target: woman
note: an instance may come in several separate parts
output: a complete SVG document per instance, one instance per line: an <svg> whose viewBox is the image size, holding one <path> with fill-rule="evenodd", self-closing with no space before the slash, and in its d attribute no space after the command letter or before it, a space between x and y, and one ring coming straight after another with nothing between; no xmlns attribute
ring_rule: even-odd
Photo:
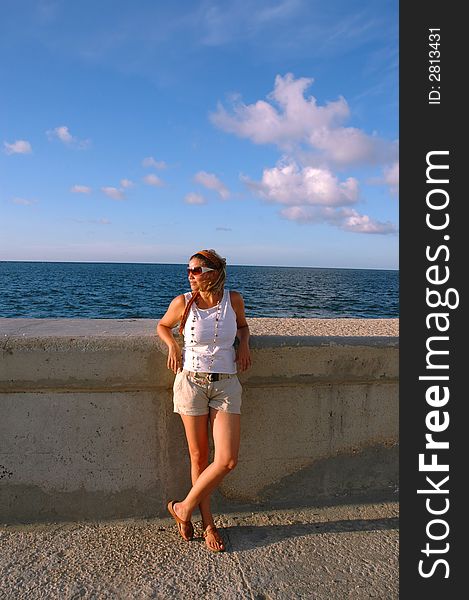
<svg viewBox="0 0 469 600"><path fill-rule="evenodd" d="M228 473L236 466L240 440L240 423L241 389L236 373L250 367L249 333L242 296L238 292L225 290L226 261L213 250L200 250L189 259L188 276L191 292L174 297L157 327L158 336L168 345L167 367L176 374L173 389L174 412L181 414L190 454L192 488L182 501L169 501L168 510L176 521L180 535L186 540L191 540L194 533L191 517L194 510L198 505L202 517L203 533L207 547L214 552L224 551L225 547L222 539L215 526L210 506L210 495ZM208 465L209 446L208 439L208 424L210 424L214 443L214 460ZM179 332L184 334L184 344L182 352L178 343L173 337L172 328L179 324ZM240 342L235 353L234 343L236 336Z"/></svg>

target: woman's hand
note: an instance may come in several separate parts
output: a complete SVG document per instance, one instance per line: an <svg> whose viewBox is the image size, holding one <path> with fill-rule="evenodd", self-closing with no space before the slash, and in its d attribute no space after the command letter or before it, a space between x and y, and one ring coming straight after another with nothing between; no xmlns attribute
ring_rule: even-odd
<svg viewBox="0 0 469 600"><path fill-rule="evenodd" d="M238 366L238 371L242 372L250 368L252 363L251 360L249 345L247 341L245 342L241 341L237 349L236 356L236 362Z"/></svg>
<svg viewBox="0 0 469 600"><path fill-rule="evenodd" d="M182 356L181 349L177 343L169 345L169 349L167 363L167 367L171 370L176 374L182 369Z"/></svg>

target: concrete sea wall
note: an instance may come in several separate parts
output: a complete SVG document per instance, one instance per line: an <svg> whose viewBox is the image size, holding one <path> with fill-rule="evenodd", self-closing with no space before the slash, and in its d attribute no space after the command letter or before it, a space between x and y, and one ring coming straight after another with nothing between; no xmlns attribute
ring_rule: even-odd
<svg viewBox="0 0 469 600"><path fill-rule="evenodd" d="M182 424L172 409L172 373L166 369L166 348L155 334L156 320L0 319L1 358L0 363L0 521L6 522L164 515L167 499L185 496L189 485L189 464ZM341 335L289 335L272 327L272 320L251 319L253 368L240 375L243 391L241 451L237 468L222 482L219 498L220 503L261 503L266 506L311 504L372 494L392 494L398 483L398 335L376 335L374 320L359 320L360 336L353 335L355 327Z"/></svg>

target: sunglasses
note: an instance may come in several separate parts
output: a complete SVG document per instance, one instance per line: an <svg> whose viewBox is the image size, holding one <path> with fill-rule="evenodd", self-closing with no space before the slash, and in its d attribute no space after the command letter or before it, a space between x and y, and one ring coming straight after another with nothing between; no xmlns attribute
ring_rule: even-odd
<svg viewBox="0 0 469 600"><path fill-rule="evenodd" d="M192 267L187 267L187 271L188 275L192 273L194 275L198 275L203 274L210 271L216 271L213 268L197 266L197 267L190 268Z"/></svg>

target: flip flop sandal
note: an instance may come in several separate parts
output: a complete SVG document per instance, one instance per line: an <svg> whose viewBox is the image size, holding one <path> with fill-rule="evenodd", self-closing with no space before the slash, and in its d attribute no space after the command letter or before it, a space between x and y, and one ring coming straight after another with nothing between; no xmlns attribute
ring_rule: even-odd
<svg viewBox="0 0 469 600"><path fill-rule="evenodd" d="M217 529L213 525L208 525L203 532L203 536L206 541L206 545L209 550L213 552L223 552L225 549L225 545L223 540L219 534ZM207 544L207 540L206 539L208 535L213 535L219 544L223 544L223 548L215 548Z"/></svg>
<svg viewBox="0 0 469 600"><path fill-rule="evenodd" d="M182 538L187 541L192 541L194 534L194 529L191 521L184 521L178 516L174 510L173 505L178 501L169 501L168 506L167 504L167 509L172 516L175 520L177 524L178 530ZM190 532L188 536L184 535L182 528L182 525L190 526Z"/></svg>

